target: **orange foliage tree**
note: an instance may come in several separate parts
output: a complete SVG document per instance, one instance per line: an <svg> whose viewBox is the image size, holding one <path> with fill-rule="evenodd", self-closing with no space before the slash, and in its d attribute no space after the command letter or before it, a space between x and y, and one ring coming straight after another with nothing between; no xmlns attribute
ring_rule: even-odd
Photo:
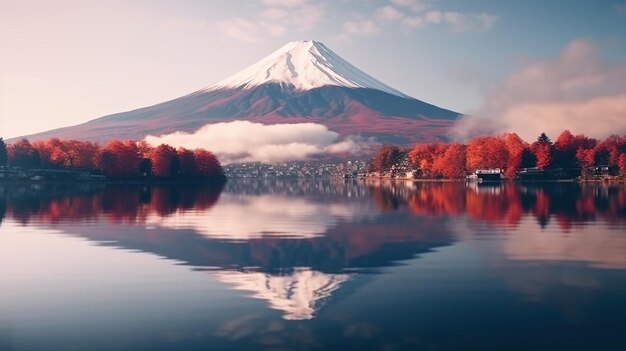
<svg viewBox="0 0 626 351"><path fill-rule="evenodd" d="M552 152L553 144L549 137L543 132L538 138L536 142L531 145L531 149L536 159L536 166L541 169L545 169L551 165L553 161L552 156Z"/></svg>
<svg viewBox="0 0 626 351"><path fill-rule="evenodd" d="M180 167L180 172L181 176L191 178L195 178L199 176L199 169L196 157L193 151L180 147L177 151L177 154L179 159Z"/></svg>
<svg viewBox="0 0 626 351"><path fill-rule="evenodd" d="M217 158L212 152L202 149L196 149L194 152L200 176L209 178L214 177L223 177L224 175L222 167L219 160Z"/></svg>
<svg viewBox="0 0 626 351"><path fill-rule="evenodd" d="M574 136L570 131L566 130L557 138L557 140L554 144L554 165L562 167L571 168L579 166L590 166L594 164L595 152L594 150L597 144L596 140L587 137L583 135L578 135Z"/></svg>
<svg viewBox="0 0 626 351"><path fill-rule="evenodd" d="M506 169L509 158L509 154L505 140L503 137L482 137L471 140L467 146L467 167L470 172L472 172L478 169Z"/></svg>
<svg viewBox="0 0 626 351"><path fill-rule="evenodd" d="M379 172L388 170L394 165L400 162L404 156L404 152L396 146L389 145L385 145L375 154L373 159L370 165L370 169L375 172Z"/></svg>
<svg viewBox="0 0 626 351"><path fill-rule="evenodd" d="M153 174L159 177L173 177L177 175L180 168L180 161L178 155L177 150L171 146L164 144L162 144L152 150L151 157L153 168Z"/></svg>
<svg viewBox="0 0 626 351"><path fill-rule="evenodd" d="M577 168L589 169L594 166L607 165L615 169L620 168L620 159L626 152L626 136L611 136L601 142L583 135L574 135L566 130L560 134L555 143L543 132L531 146L514 133L508 133L498 136L479 137L471 140L467 145L459 144L416 144L408 153L408 160L411 166L420 170L422 177L448 177L455 178L478 169L501 169L507 177L513 178L517 171L526 167L537 167L542 169L561 167L573 174ZM379 162L373 169L380 168L383 163ZM457 163L465 160L464 166ZM379 155L384 154L382 149ZM385 152L389 152L388 146Z"/></svg>
<svg viewBox="0 0 626 351"><path fill-rule="evenodd" d="M46 167L69 169L100 170L109 177L116 178L148 177L154 174L159 177L203 178L212 177L225 178L224 173L220 163L216 156L209 151L201 149L193 151L182 148L177 150L168 145L161 145L154 148L144 141L139 142L114 140L110 142L104 147L100 147L97 143L75 140L62 140L58 138L52 138L45 141L38 141L32 144L26 139L21 140L13 145L5 145L0 137L0 141L7 151L7 157L10 165L27 168Z"/></svg>
<svg viewBox="0 0 626 351"><path fill-rule="evenodd" d="M516 171L522 167L528 166L527 156L530 152L529 148L529 144L524 141L515 133L508 133L503 135L504 140L509 157L504 172L507 177L514 177Z"/></svg>
<svg viewBox="0 0 626 351"><path fill-rule="evenodd" d="M620 172L623 176L626 176L626 153L621 153L618 159L618 165Z"/></svg>
<svg viewBox="0 0 626 351"><path fill-rule="evenodd" d="M114 177L130 177L137 176L139 171L139 166L141 159L137 145L131 140L123 142L118 140L113 140L99 153L98 160L99 167L107 176Z"/></svg>
<svg viewBox="0 0 626 351"><path fill-rule="evenodd" d="M436 157L433 162L432 171L435 175L440 175L447 178L463 178L468 173L465 166L466 162L466 146L461 144L452 144L447 146L444 152Z"/></svg>
<svg viewBox="0 0 626 351"><path fill-rule="evenodd" d="M52 166L68 168L75 168L92 169L96 167L96 162L99 151L99 146L93 143L75 140L61 140L57 138L52 138L46 141L41 141L33 143L33 147L39 152L42 164Z"/></svg>
<svg viewBox="0 0 626 351"><path fill-rule="evenodd" d="M433 166L435 159L439 158L446 150L446 144L440 144L436 143L434 144L417 144L409 151L408 156L409 163L414 167L420 170L422 174L422 176L429 177L433 175Z"/></svg>

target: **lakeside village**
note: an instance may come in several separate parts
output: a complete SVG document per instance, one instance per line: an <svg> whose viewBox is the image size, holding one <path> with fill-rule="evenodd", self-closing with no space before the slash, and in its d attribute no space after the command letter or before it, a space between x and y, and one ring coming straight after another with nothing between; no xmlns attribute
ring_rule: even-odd
<svg viewBox="0 0 626 351"><path fill-rule="evenodd" d="M231 164L223 167L226 178L334 178L357 179L373 178L379 179L418 180L432 181L448 179L436 176L429 176L424 174L423 170L411 166L407 157L398 162L393 164L387 169L379 171L372 171L370 162L365 160L353 160L342 162L286 162L274 164L256 163ZM613 167L609 165L601 165L585 168L579 168L565 169L560 167L556 168L540 169L536 167L524 168L517 170L514 177L507 177L502 169L478 169L464 178L453 178L448 180L464 180L482 182L487 182L511 180L524 181L603 181L620 182L626 179L620 172L618 167ZM41 181L105 181L112 179L99 170L70 170L66 169L26 168L14 166L0 166L0 180ZM147 174L143 173L138 179L147 179Z"/></svg>
<svg viewBox="0 0 626 351"><path fill-rule="evenodd" d="M334 163L286 162L275 164L253 163L233 164L224 166L224 171L227 178L334 178L357 179L387 179L432 181L443 180L447 178L423 176L422 170L412 167L406 158L383 171L371 171L370 161L358 160ZM560 168L540 169L535 167L519 169L513 178L507 177L501 169L479 169L463 178L455 178L450 180L463 180L481 182L516 181L608 181L615 182L624 181L624 177L620 175L618 167L602 166L595 166L588 169L567 169Z"/></svg>
<svg viewBox="0 0 626 351"><path fill-rule="evenodd" d="M574 135L566 130L560 134L555 143L543 132L532 145L524 141L516 133L474 138L466 144L454 143L447 144L443 143L418 144L409 149L388 145L382 146L368 162L361 160L332 163L318 163L296 162L267 165L255 163L225 166L226 177L319 177L397 179L422 180L466 180L480 182L488 182L508 180L515 181L590 181L623 182L626 178L626 136L611 136L603 140L598 140L581 135Z"/></svg>
<svg viewBox="0 0 626 351"><path fill-rule="evenodd" d="M189 181L223 180L230 178L358 178L430 180L465 180L481 182L509 180L522 181L592 181L623 182L626 178L626 136L610 136L602 141L564 131L554 143L544 132L531 145L513 133L471 139L467 144L451 143L418 144L406 149L391 145L382 146L370 160L331 161L327 160L282 162L274 164L252 163L223 165L210 150L175 148L165 144L153 147L143 142L113 140L104 146L89 142L53 139L31 143L26 138L8 146L0 137L0 181L16 180L21 181Z"/></svg>

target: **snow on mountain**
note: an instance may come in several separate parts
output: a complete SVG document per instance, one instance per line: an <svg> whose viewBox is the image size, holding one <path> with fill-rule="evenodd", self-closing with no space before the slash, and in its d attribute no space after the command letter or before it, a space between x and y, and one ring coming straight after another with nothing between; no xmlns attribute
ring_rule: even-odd
<svg viewBox="0 0 626 351"><path fill-rule="evenodd" d="M94 141L105 143L113 139L142 139L149 135L157 136L179 132L192 133L209 124L238 121L248 121L265 125L307 123L320 124L344 138L356 136L375 139L380 142L409 145L419 142L446 141L451 128L455 123L460 114L406 95L361 71L321 43L314 41L295 41L288 44L244 70L224 80L193 93L151 106L106 116L81 124L27 136L32 141L47 139L53 137ZM233 129L240 128L241 124L232 124Z"/></svg>
<svg viewBox="0 0 626 351"><path fill-rule="evenodd" d="M282 47L261 60L236 74L229 77L205 89L209 91L222 89L251 88L268 83L276 83L289 85L298 90L304 91L329 85L352 88L368 88L383 91L404 98L410 97L392 88L362 71L345 60L321 43L316 41L292 41Z"/></svg>

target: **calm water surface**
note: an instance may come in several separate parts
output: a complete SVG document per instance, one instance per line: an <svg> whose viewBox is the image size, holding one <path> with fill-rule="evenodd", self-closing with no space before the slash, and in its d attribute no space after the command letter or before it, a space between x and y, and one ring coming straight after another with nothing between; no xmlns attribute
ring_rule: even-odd
<svg viewBox="0 0 626 351"><path fill-rule="evenodd" d="M202 186L82 185L0 185L0 350L626 350L626 189L622 186L568 184L476 186L451 183L388 183L372 184L338 181L231 180L223 189Z"/></svg>

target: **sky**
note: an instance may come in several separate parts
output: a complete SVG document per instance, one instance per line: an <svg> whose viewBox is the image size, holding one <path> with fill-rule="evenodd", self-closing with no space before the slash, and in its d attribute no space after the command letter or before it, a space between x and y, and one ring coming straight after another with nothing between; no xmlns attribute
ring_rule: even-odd
<svg viewBox="0 0 626 351"><path fill-rule="evenodd" d="M466 114L490 116L502 120L503 128L524 128L524 116L530 111L542 121L547 112L560 116L553 120L556 129L574 111L586 111L583 117L597 113L610 115L603 125L618 123L626 130L626 54L626 0L591 1L405 0L302 0L122 1L60 0L56 1L0 0L0 137L9 138L76 124L106 115L151 105L181 96L215 83L239 71L292 40L311 39L322 42L351 63L389 85L415 98Z"/></svg>

